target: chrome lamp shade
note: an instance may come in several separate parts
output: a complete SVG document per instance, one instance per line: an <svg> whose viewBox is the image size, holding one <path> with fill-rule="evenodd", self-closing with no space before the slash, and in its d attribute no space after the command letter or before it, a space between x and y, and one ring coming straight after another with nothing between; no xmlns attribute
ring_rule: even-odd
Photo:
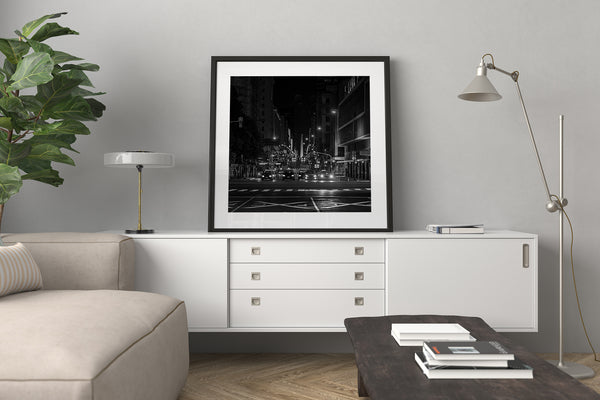
<svg viewBox="0 0 600 400"><path fill-rule="evenodd" d="M487 77L487 68L482 62L477 69L477 75L458 97L461 99L470 101L483 102L500 100L502 97L497 91L493 85Z"/></svg>
<svg viewBox="0 0 600 400"><path fill-rule="evenodd" d="M123 152L104 153L104 166L123 167L129 167L133 166L136 167L140 165L144 167L172 167L174 164L174 158L172 154L168 153L160 153L145 151L127 151Z"/></svg>
<svg viewBox="0 0 600 400"><path fill-rule="evenodd" d="M167 153L160 153L145 151L126 151L124 152L116 152L104 154L104 165L114 167L135 167L138 172L138 222L137 229L127 229L124 233L135 234L145 234L154 233L154 229L142 229L141 209L142 197L142 171L144 167L153 168L174 167L174 158L173 154Z"/></svg>

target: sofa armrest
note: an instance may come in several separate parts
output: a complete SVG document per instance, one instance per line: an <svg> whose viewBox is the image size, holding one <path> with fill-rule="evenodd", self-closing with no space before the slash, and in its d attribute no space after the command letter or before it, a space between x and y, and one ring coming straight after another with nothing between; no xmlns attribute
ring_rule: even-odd
<svg viewBox="0 0 600 400"><path fill-rule="evenodd" d="M61 233L38 233L6 234L2 235L2 240L6 246L20 241L30 250L41 271L44 289L111 289L134 290L134 244L131 238L117 234L105 233Z"/></svg>

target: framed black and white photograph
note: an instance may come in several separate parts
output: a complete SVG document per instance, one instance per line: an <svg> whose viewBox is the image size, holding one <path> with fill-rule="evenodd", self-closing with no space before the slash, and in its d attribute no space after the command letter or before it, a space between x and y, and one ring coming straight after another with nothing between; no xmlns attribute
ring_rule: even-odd
<svg viewBox="0 0 600 400"><path fill-rule="evenodd" d="M211 155L209 211L209 231L392 231L389 81L389 57L213 57L211 91Z"/></svg>

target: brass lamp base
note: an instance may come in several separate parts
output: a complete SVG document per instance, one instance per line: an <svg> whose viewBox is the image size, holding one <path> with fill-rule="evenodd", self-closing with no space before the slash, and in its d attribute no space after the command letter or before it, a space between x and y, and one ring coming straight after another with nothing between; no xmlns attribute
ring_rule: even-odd
<svg viewBox="0 0 600 400"><path fill-rule="evenodd" d="M124 233L131 234L150 234L154 233L154 230L152 229L139 229L134 230L130 229L128 229L124 231L126 232Z"/></svg>

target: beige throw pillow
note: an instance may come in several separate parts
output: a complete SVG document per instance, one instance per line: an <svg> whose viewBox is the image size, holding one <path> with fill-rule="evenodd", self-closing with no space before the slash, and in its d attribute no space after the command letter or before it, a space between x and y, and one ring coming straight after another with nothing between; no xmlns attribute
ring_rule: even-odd
<svg viewBox="0 0 600 400"><path fill-rule="evenodd" d="M32 255L22 243L16 243L15 245L9 246L0 246L0 297L16 293L27 291L37 290L42 288L42 280L41 273Z"/></svg>

